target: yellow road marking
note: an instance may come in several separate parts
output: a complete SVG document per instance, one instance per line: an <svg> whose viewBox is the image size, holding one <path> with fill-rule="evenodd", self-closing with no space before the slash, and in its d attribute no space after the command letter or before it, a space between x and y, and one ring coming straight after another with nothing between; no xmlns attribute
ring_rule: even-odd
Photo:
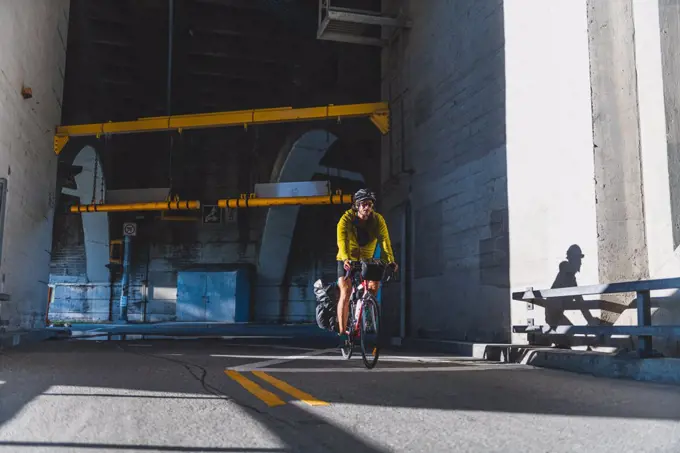
<svg viewBox="0 0 680 453"><path fill-rule="evenodd" d="M237 371L229 370L225 370L225 374L234 380L270 407L285 405L286 403L274 394L263 388L256 383L247 378Z"/></svg>
<svg viewBox="0 0 680 453"><path fill-rule="evenodd" d="M296 388L287 383L261 371L252 371L253 374L265 381L271 384L271 385L301 401L312 406L327 406L330 404L328 403L317 399L311 395Z"/></svg>

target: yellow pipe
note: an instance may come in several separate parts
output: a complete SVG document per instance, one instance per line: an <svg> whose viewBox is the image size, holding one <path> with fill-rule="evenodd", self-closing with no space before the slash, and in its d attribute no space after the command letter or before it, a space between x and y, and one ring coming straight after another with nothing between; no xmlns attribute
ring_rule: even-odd
<svg viewBox="0 0 680 453"><path fill-rule="evenodd" d="M136 203L124 204L104 204L78 205L70 207L70 212L74 213L93 212L115 212L134 211L177 210L195 210L200 209L201 205L199 201L165 201L161 202Z"/></svg>
<svg viewBox="0 0 680 453"><path fill-rule="evenodd" d="M383 135L389 133L389 105L385 102L372 103L341 105L331 105L319 107L297 108L288 107L211 113L141 118L133 121L98 123L80 125L58 126L54 138L54 150L56 155L60 154L67 142L69 137L76 136L98 136L102 134L114 134L176 130L202 128L233 126L242 126L246 127L251 124L259 124L346 118L359 117L368 117Z"/></svg>
<svg viewBox="0 0 680 453"><path fill-rule="evenodd" d="M278 206L301 205L331 205L348 204L352 202L352 194L342 195L335 195L314 196L300 197L285 197L269 198L243 197L236 199L228 199L218 200L218 206L221 208L238 208L259 207Z"/></svg>

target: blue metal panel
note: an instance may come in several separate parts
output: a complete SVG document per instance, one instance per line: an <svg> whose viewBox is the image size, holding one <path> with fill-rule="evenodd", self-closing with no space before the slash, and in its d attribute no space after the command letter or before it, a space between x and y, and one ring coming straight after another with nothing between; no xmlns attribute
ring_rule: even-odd
<svg viewBox="0 0 680 453"><path fill-rule="evenodd" d="M177 321L226 322L248 322L250 311L251 285L251 274L247 268L230 266L228 270L208 270L204 268L179 272L177 282Z"/></svg>
<svg viewBox="0 0 680 453"><path fill-rule="evenodd" d="M206 277L205 273L199 272L179 272L177 282L177 302L176 317L177 321L205 321L206 315L206 302L205 298L206 284Z"/></svg>
<svg viewBox="0 0 680 453"><path fill-rule="evenodd" d="M249 322L249 317L251 294L251 283L250 274L246 268L241 268L236 273L236 282L235 313L234 312L235 322Z"/></svg>
<svg viewBox="0 0 680 453"><path fill-rule="evenodd" d="M210 272L206 274L207 281L206 290L206 321L217 322L234 322L234 315L236 303L236 272Z"/></svg>

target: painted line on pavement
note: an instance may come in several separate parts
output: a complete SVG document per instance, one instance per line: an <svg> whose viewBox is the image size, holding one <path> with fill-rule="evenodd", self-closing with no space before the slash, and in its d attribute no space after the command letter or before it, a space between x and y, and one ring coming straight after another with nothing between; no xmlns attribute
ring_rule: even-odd
<svg viewBox="0 0 680 453"><path fill-rule="evenodd" d="M224 346L236 349L240 348L244 349L251 348L260 348L275 349L288 350L309 351L313 351L317 349L312 347L304 347L281 345L257 344L245 343L241 344L237 343L234 344L228 343L220 345L220 347Z"/></svg>
<svg viewBox="0 0 680 453"><path fill-rule="evenodd" d="M224 370L225 374L238 383L252 394L261 400L271 408L287 404L276 395L263 388L253 381L247 378L237 371L231 370Z"/></svg>
<svg viewBox="0 0 680 453"><path fill-rule="evenodd" d="M254 375L267 382L278 389L311 406L328 406L329 403L320 400L311 395L296 388L289 384L262 371L252 371Z"/></svg>
<svg viewBox="0 0 680 453"><path fill-rule="evenodd" d="M422 372L457 372L474 371L497 370L529 370L533 368L518 364L519 366L505 364L501 366L494 366L490 365L484 366L462 366L420 367L379 368L379 366L370 370L362 367L350 368L269 368L266 372L273 373L360 373L364 372L369 373L382 373L409 372L413 373ZM254 373L257 369L249 369L246 366L238 371L246 372L251 371Z"/></svg>
<svg viewBox="0 0 680 453"><path fill-rule="evenodd" d="M210 354L210 357L221 358L246 359L269 359L268 361L257 364L257 368L264 368L268 366L296 360L333 361L347 361L339 354L334 355L322 356L324 352L334 352L335 349L318 353L315 349L313 353L294 356L264 355L252 354ZM380 357L380 362L426 363L454 364L458 363L468 365L474 364L470 361L451 359L445 359L434 357L398 356L385 355ZM253 365L246 364L238 366L226 368L238 370L242 367L248 367ZM489 363L480 361L480 363Z"/></svg>
<svg viewBox="0 0 680 453"><path fill-rule="evenodd" d="M287 356L270 360L231 367L229 367L225 370L231 370L238 371L247 370L249 371L274 365L282 364L288 362L296 360L308 358L327 353L337 351L337 348L327 348L329 349L315 350L307 353L291 356ZM220 356L228 357L230 356L225 354ZM254 356L245 356L241 358L252 357Z"/></svg>

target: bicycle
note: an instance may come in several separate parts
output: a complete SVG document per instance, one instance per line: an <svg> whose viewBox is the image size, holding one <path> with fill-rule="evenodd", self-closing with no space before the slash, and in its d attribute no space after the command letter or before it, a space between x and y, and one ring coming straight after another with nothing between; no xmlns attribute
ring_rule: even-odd
<svg viewBox="0 0 680 453"><path fill-rule="evenodd" d="M369 369L374 368L378 361L380 349L379 341L380 313L380 307L372 293L368 289L368 280L378 280L387 284L391 277L388 273L392 268L379 259L371 262L363 261L351 261L349 270L345 273L345 278L352 278L352 287L349 300L348 327L348 339L340 349L344 359L349 360L353 354L354 344L358 336L360 342L363 364ZM372 337L375 337L375 343L371 348L369 342ZM382 275L377 279L379 271ZM369 352L373 359L369 360Z"/></svg>

